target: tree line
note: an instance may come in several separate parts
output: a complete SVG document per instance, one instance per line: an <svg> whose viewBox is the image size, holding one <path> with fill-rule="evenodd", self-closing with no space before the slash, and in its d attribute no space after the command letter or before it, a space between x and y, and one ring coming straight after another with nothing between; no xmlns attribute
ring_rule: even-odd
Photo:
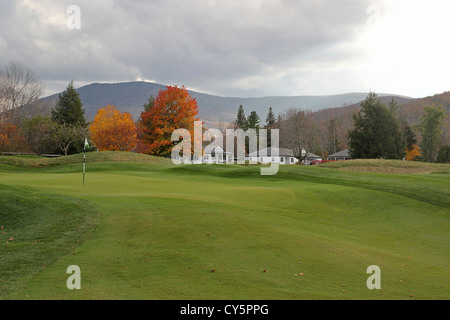
<svg viewBox="0 0 450 320"><path fill-rule="evenodd" d="M330 118L324 130L317 122L312 111L292 108L275 116L271 107L266 118L272 121L266 124L266 128L280 129L280 147L291 149L298 159L302 159L301 153L303 149L310 153L318 154L324 158L347 147L352 158L371 159L401 159L448 163L450 146L442 144L445 122L445 110L440 106L429 106L425 107L419 123L413 126L406 119L406 115L398 111L398 104L393 97L386 105L374 92L370 92L362 103L359 111L353 114L353 126L349 128L340 128L339 119ZM232 128L252 128L253 119L260 119L253 110L247 120L243 107L240 105ZM416 134L420 135L420 141L418 141ZM339 133L344 130L344 134Z"/></svg>
<svg viewBox="0 0 450 320"><path fill-rule="evenodd" d="M136 122L130 113L119 111L115 106L109 105L99 110L91 124L86 121L81 99L71 80L65 91L60 94L49 115L42 114L43 107L36 103L43 91L43 86L30 69L19 63L10 63L0 71L0 152L11 151L30 151L37 154L52 153L61 153L65 155L82 152L84 139L88 137L94 149L103 150L132 151L168 157L175 143L171 139L172 132L176 129L187 129L193 138L194 121L198 121L198 105L184 87L167 86L166 90L161 90L156 97L150 96ZM294 107L276 115L270 106L264 122L256 111L251 111L247 116L242 105L238 108L235 120L226 127L246 130L255 129L258 136L259 129L267 129L267 146L270 147L271 130L279 129L279 147L291 149L296 157L300 159L302 150L325 157L348 147L353 158L377 158L419 160L433 162L448 162L450 147L442 144L442 135L445 122L445 112L442 107L430 106L426 107L418 125L413 126L409 124L405 115L398 111L397 102L393 99L386 105L371 91L362 103L359 111L354 113L352 127L344 127L338 118L330 118L324 127L319 128L313 112Z"/></svg>
<svg viewBox="0 0 450 320"><path fill-rule="evenodd" d="M56 103L51 109L50 115L45 115L42 108L38 108L37 102L43 91L43 87L30 69L20 63L10 63L5 69L0 71L0 152L31 152L37 154L60 154L67 155L82 152L86 137L91 142L92 150L111 151L131 151L152 154L158 156L169 156L171 150L175 143L171 141L171 134L175 129L184 128L190 131L193 136L194 121L198 120L198 106L195 100L191 98L185 87L170 86L160 91L157 97L151 96L144 106L139 119L135 122L131 114L119 110L112 104L98 110L93 122L88 123L85 118L85 111L79 94L76 90L72 80L68 85L65 91L59 94Z"/></svg>

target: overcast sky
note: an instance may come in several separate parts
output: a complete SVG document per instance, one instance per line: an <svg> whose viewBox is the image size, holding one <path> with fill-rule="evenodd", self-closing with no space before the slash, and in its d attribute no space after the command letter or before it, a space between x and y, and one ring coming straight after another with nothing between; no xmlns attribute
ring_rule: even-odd
<svg viewBox="0 0 450 320"><path fill-rule="evenodd" d="M422 97L450 90L450 33L450 1L446 0L154 0L147 1L141 0L0 0L0 62L19 61L31 68L44 83L48 94L62 91L73 78L76 88L94 82L119 82L141 80L183 86L197 91L219 95L248 97L278 95L321 95L354 92L394 93L415 97ZM75 5L80 11L72 10L71 5Z"/></svg>

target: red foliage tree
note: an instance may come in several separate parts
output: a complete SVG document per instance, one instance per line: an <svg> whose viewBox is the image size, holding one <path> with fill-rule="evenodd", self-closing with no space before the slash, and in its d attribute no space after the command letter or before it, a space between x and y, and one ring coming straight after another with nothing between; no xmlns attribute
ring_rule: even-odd
<svg viewBox="0 0 450 320"><path fill-rule="evenodd" d="M0 152L19 152L28 151L28 148L26 148L25 140L21 133L19 128L15 125L7 122L0 122Z"/></svg>
<svg viewBox="0 0 450 320"><path fill-rule="evenodd" d="M150 105L146 106L140 117L138 124L138 152L146 153L161 156L169 156L173 147L178 142L172 142L171 137L174 130L179 129L185 129L189 131L193 140L194 136L194 121L198 121L198 106L196 100L192 98L184 86L180 88L176 86L167 86L166 90L160 90L156 98Z"/></svg>

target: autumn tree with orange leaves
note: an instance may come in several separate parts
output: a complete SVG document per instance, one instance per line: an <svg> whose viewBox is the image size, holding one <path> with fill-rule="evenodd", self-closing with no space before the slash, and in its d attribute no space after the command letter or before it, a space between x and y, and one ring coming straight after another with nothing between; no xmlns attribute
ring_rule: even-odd
<svg viewBox="0 0 450 320"><path fill-rule="evenodd" d="M132 115L126 112L120 112L115 106L109 105L106 108L99 109L92 124L89 126L90 137L95 146L102 151L131 151L135 149L137 137L136 126L133 120Z"/></svg>
<svg viewBox="0 0 450 320"><path fill-rule="evenodd" d="M144 105L144 110L141 114L138 124L139 146L138 151L144 153L160 156L170 156L172 148L179 142L171 142L172 133L177 129L185 129L189 131L193 140L194 136L194 121L198 121L198 106L196 100L192 98L184 86L180 88L176 86L167 86L166 90L160 90L158 94L154 100L150 99L148 104Z"/></svg>
<svg viewBox="0 0 450 320"><path fill-rule="evenodd" d="M421 156L421 151L419 146L415 144L414 144L412 148L406 150L406 154L405 159L409 161L414 161L418 160Z"/></svg>
<svg viewBox="0 0 450 320"><path fill-rule="evenodd" d="M0 152L6 152L4 151L13 152L17 152L23 150L27 150L24 137L21 135L20 128L13 124L6 122L0 122Z"/></svg>

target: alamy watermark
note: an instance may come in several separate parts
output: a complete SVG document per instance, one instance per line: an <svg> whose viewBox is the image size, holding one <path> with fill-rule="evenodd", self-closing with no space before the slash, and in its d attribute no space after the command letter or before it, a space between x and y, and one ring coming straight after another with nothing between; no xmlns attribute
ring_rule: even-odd
<svg viewBox="0 0 450 320"><path fill-rule="evenodd" d="M81 288L81 270L79 266L75 265L72 265L67 268L66 273L70 275L66 282L67 288L70 290L75 290L73 289L80 290ZM371 290L376 289L381 290L381 270L379 266L375 265L372 265L367 268L366 273L371 274L368 278L366 282L367 288Z"/></svg>
<svg viewBox="0 0 450 320"><path fill-rule="evenodd" d="M269 167L261 167L260 171L261 175L274 175L278 172L280 155L279 152L279 129L274 129L270 130L270 148L267 148L267 129L259 129L258 134L255 129L249 129L245 132L241 129L226 129L226 145L224 149L224 137L222 132L217 129L208 129L203 134L203 125L201 121L194 121L193 154L192 152L192 141L190 132L186 129L176 129L172 134L171 140L177 142L182 138L181 142L176 145L172 150L171 154L172 162L177 165L182 164L217 163L236 164L244 164L248 161L250 165L259 162L253 159L271 159L263 162L271 163ZM203 150L203 142L213 141ZM246 138L248 138L248 155L246 158Z"/></svg>
<svg viewBox="0 0 450 320"><path fill-rule="evenodd" d="M71 290L75 289L80 290L81 288L81 270L79 266L75 265L72 265L67 268L66 272L67 274L71 274L68 278L66 284L68 289Z"/></svg>
<svg viewBox="0 0 450 320"><path fill-rule="evenodd" d="M375 5L371 5L367 8L366 12L369 16L366 22L367 26L370 27L371 27L377 24L380 19L381 15L381 10L379 6Z"/></svg>
<svg viewBox="0 0 450 320"><path fill-rule="evenodd" d="M75 5L71 5L67 7L66 12L69 16L66 21L66 25L69 30L77 30L81 29L81 10L79 6Z"/></svg>
<svg viewBox="0 0 450 320"><path fill-rule="evenodd" d="M368 274L372 274L367 280L366 282L367 288L371 290L376 289L381 289L381 271L379 266L375 265L372 265L367 268L366 273Z"/></svg>

